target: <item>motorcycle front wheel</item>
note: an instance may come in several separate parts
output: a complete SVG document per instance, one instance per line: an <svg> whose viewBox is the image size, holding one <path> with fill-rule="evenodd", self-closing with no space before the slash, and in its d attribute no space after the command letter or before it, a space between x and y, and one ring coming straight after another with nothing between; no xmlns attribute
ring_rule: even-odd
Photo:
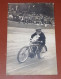
<svg viewBox="0 0 61 79"><path fill-rule="evenodd" d="M26 61L29 55L28 53L29 51L28 52L28 47L24 46L26 47L21 48L19 52L18 51L17 59L19 63L22 63Z"/></svg>

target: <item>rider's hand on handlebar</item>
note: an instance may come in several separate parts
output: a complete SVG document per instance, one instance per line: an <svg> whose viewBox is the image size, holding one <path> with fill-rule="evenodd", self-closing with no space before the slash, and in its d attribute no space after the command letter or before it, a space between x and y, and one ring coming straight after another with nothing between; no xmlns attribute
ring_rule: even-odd
<svg viewBox="0 0 61 79"><path fill-rule="evenodd" d="M32 42L32 38L31 37L30 42Z"/></svg>

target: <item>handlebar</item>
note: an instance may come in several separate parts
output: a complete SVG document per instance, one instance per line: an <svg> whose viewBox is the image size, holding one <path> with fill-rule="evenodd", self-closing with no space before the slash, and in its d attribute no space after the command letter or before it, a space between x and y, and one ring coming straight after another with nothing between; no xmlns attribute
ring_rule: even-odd
<svg viewBox="0 0 61 79"><path fill-rule="evenodd" d="M44 41L36 41L32 42L32 40L29 41L33 43L42 43Z"/></svg>
<svg viewBox="0 0 61 79"><path fill-rule="evenodd" d="M36 46L40 45L41 44L41 41L33 41L35 42L30 41L30 45L34 46L38 45ZM40 44L39 44L39 43L40 43Z"/></svg>
<svg viewBox="0 0 61 79"><path fill-rule="evenodd" d="M39 44L32 44L32 43L29 45L34 46L39 46Z"/></svg>

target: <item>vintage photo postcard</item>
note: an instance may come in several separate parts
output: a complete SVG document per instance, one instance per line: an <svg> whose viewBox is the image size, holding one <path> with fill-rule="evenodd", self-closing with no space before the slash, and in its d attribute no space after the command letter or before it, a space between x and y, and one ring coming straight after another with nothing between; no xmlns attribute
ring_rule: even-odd
<svg viewBox="0 0 61 79"><path fill-rule="evenodd" d="M7 52L6 69L6 74L9 75L56 75L58 74L57 69L57 65L56 48L55 31L55 23L54 19L55 21L54 14L54 3L9 3L8 5L7 26Z"/></svg>

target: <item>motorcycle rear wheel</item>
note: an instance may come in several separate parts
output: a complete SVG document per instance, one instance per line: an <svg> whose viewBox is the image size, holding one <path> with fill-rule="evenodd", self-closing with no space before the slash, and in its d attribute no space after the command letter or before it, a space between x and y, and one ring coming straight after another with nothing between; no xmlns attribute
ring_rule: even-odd
<svg viewBox="0 0 61 79"><path fill-rule="evenodd" d="M44 57L45 56L44 52L45 54L47 50L47 48L48 47L44 46L39 54L38 52L37 55L39 59L40 59Z"/></svg>

